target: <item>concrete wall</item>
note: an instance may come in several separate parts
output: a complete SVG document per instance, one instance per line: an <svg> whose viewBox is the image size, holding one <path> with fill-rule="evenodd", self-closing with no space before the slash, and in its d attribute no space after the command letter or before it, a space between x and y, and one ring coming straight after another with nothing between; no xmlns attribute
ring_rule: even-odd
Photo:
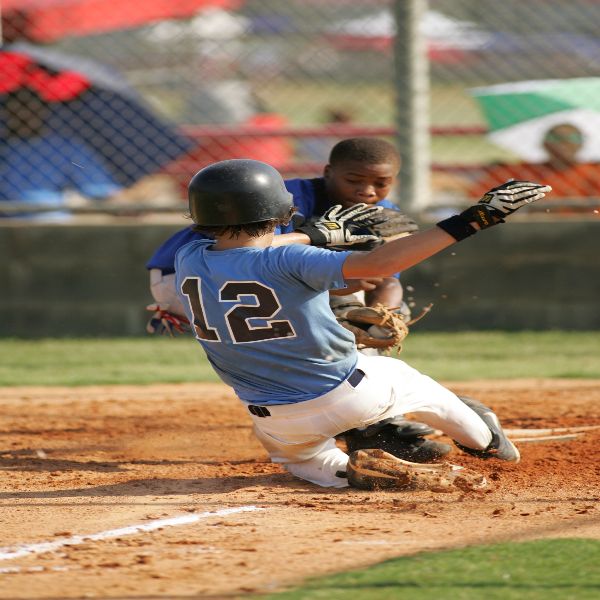
<svg viewBox="0 0 600 600"><path fill-rule="evenodd" d="M460 330L471 329L538 330L555 329L600 330L600 221L588 221L561 222L510 222L481 233L449 248L430 260L406 272L403 281L415 288L415 298L419 304L429 301L434 303L431 313L418 324L419 330Z"/></svg>
<svg viewBox="0 0 600 600"><path fill-rule="evenodd" d="M403 277L404 284L415 289L406 296L413 296L418 308L432 301L434 306L429 315L418 324L419 330L505 329L600 329L600 262L599 257L600 221L528 222L515 220L457 244L421 265L408 270ZM77 336L128 336L145 335L146 312L143 307L151 301L144 263L161 242L178 229L179 225L128 224L118 225L0 225L0 311L0 336L34 337Z"/></svg>

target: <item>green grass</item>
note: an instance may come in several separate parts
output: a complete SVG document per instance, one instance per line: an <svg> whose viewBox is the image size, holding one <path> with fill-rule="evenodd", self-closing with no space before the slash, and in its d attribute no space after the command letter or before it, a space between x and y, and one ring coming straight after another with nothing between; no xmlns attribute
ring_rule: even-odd
<svg viewBox="0 0 600 600"><path fill-rule="evenodd" d="M510 332L420 333L411 333L405 342L401 358L419 370L439 380L470 380L474 379L548 377L559 378L600 378L600 332L573 332L547 331L542 332Z"/></svg>
<svg viewBox="0 0 600 600"><path fill-rule="evenodd" d="M0 341L0 385L66 385L71 386L97 384L131 384L174 383L190 381L218 381L197 343L191 336L174 339L148 336L148 338L84 339L4 340Z"/></svg>
<svg viewBox="0 0 600 600"><path fill-rule="evenodd" d="M55 339L33 340L3 339L0 343L0 385L65 385L174 383L218 380L209 365L202 350L191 337L163 338L149 336L145 338L93 339ZM419 370L439 380L454 381L493 378L553 377L582 378L600 378L600 335L595 332L498 332L424 333L414 332L406 339L401 358Z"/></svg>
<svg viewBox="0 0 600 600"><path fill-rule="evenodd" d="M264 597L282 600L346 600L353 597L362 600L433 600L581 600L600 598L600 541L587 539L558 539L518 543L509 543L412 556L390 560L365 570L354 571L310 581L303 588Z"/></svg>

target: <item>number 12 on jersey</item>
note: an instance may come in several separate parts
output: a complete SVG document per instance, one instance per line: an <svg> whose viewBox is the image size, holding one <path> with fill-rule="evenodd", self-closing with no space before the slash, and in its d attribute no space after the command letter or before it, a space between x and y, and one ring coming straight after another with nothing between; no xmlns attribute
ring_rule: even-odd
<svg viewBox="0 0 600 600"><path fill-rule="evenodd" d="M281 310L281 305L274 290L256 281L227 281L219 291L219 302L223 304L223 316L233 343L247 343L260 342L283 338L294 338L296 334L290 321L273 319ZM216 328L210 326L207 321L202 294L202 283L200 278L194 277L187 277L181 285L181 292L186 296L193 315L193 325L196 337L200 340L207 341L222 341ZM267 325L257 326L252 324L252 319L261 319ZM244 298L253 300L251 304L243 302ZM232 302L236 302L228 310L227 307Z"/></svg>

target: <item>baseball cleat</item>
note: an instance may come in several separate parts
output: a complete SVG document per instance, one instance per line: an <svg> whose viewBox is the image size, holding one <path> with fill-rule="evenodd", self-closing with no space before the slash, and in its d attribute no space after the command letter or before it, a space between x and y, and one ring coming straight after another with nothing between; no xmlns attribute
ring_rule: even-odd
<svg viewBox="0 0 600 600"><path fill-rule="evenodd" d="M451 451L451 446L441 442L421 438L411 442L404 442L404 448L400 442L390 449L390 453L398 458L417 463L429 463L439 461Z"/></svg>
<svg viewBox="0 0 600 600"><path fill-rule="evenodd" d="M505 461L518 463L520 460L520 455L519 451L513 443L507 438L502 429L497 417L493 412L489 411L483 415L479 415L489 428L492 433L492 441L486 450L487 453L493 457Z"/></svg>
<svg viewBox="0 0 600 600"><path fill-rule="evenodd" d="M520 455L519 451L516 447L506 436L495 413L492 410L476 400L466 397L458 397L462 401L474 411L482 419L489 429L492 435L492 440L489 445L485 450L475 450L464 446L456 442L455 443L460 449L468 453L481 458L494 458L510 462L518 463L520 460Z"/></svg>
<svg viewBox="0 0 600 600"><path fill-rule="evenodd" d="M366 437L370 436L378 432L386 426L392 426L395 431L395 435L403 439L411 439L432 434L435 432L435 429L427 424L407 419L402 415L384 419L376 423L357 430L363 432Z"/></svg>
<svg viewBox="0 0 600 600"><path fill-rule="evenodd" d="M380 449L400 459L420 463L429 463L439 461L452 450L450 445L428 439L423 436L433 433L434 429L423 423L408 420L400 417L386 419L365 428L358 428L347 431L342 435L346 443L348 453L365 449Z"/></svg>

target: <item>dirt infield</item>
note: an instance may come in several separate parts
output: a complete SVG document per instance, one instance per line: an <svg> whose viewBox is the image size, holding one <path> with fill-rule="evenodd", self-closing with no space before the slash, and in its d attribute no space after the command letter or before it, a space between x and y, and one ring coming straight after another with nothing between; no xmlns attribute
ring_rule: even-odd
<svg viewBox="0 0 600 600"><path fill-rule="evenodd" d="M494 483L491 490L469 494L332 491L301 482L268 462L266 454L252 436L249 418L225 386L201 384L139 387L31 388L1 388L0 453L0 598L117 598L238 597L251 592L270 592L301 582L304 578L363 566L398 555L477 544L548 537L600 537L600 430L590 430L571 440L519 444L524 458L518 466L479 461L454 450L451 456L454 463L476 468ZM498 411L506 428L544 428L600 425L600 381L524 380L519 381L454 383L447 385L454 391L481 399Z"/></svg>

